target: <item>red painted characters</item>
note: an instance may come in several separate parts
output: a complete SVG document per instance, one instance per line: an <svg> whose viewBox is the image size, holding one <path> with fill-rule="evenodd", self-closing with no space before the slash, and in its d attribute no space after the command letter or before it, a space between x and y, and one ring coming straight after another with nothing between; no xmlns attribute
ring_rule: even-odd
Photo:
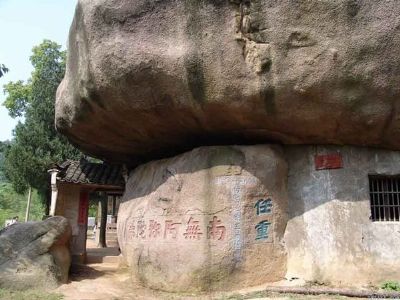
<svg viewBox="0 0 400 300"><path fill-rule="evenodd" d="M207 226L204 226L200 220L194 216L190 215L188 221L183 223L168 219L163 222L154 219L154 218L147 221L143 218L137 219L131 219L127 224L127 239L165 239L172 239L183 238L186 240L191 240L195 241L200 240L205 237L208 239L219 241L223 241L226 237L227 231L221 219L214 215L210 221L209 221ZM204 236L205 231L207 234Z"/></svg>
<svg viewBox="0 0 400 300"><path fill-rule="evenodd" d="M208 226L207 229L207 236L210 240L210 238L214 240L224 240L226 232L226 229L224 225L223 227L221 220L219 220L217 216L214 216L212 220L213 221L210 221Z"/></svg>
<svg viewBox="0 0 400 300"><path fill-rule="evenodd" d="M199 240L203 234L202 232L199 224L200 222L196 220L192 217L190 217L189 222L188 220L187 225L185 233L183 234L186 240L187 239L195 239Z"/></svg>

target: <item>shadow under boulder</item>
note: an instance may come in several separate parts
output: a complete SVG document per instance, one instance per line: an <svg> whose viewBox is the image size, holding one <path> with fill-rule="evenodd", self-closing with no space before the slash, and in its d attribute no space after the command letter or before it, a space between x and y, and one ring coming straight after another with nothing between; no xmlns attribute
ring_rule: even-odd
<svg viewBox="0 0 400 300"><path fill-rule="evenodd" d="M71 229L66 218L59 216L55 216L39 222L17 223L10 226L0 231L0 288L24 289L46 287L50 288L56 286L60 283L65 283L68 279L68 274L71 262L70 254L68 245L71 235Z"/></svg>

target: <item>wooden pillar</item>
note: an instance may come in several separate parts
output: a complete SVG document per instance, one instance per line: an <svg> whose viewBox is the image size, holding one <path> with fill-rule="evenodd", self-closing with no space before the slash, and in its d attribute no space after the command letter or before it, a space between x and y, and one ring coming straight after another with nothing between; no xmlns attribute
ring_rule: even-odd
<svg viewBox="0 0 400 300"><path fill-rule="evenodd" d="M116 214L116 197L114 194L112 197L112 216L114 217Z"/></svg>
<svg viewBox="0 0 400 300"><path fill-rule="evenodd" d="M99 239L98 246L99 248L103 248L107 247L106 240L106 234L107 214L107 198L106 196L102 196L100 202L99 200L99 204L100 210L99 208L100 214L100 226Z"/></svg>

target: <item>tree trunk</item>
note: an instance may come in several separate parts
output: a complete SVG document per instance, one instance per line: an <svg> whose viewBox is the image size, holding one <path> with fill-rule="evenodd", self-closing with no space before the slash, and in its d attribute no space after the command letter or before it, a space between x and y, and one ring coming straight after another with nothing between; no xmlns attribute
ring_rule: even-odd
<svg viewBox="0 0 400 300"><path fill-rule="evenodd" d="M107 247L106 242L106 233L107 213L107 197L105 196L104 195L99 203L99 204L101 208L99 211L101 212L100 228L99 237L99 241L98 246L99 248L103 248Z"/></svg>

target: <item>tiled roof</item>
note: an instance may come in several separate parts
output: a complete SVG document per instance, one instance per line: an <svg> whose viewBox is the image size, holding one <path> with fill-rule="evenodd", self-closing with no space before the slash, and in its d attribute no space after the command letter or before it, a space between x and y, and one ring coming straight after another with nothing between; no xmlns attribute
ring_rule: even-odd
<svg viewBox="0 0 400 300"><path fill-rule="evenodd" d="M124 188L124 180L122 174L122 166L118 165L110 165L103 163L95 163L89 162L84 159L79 160L81 161L75 161L69 160L61 164L55 166L55 168L59 170L57 177L58 180L62 182L81 184L103 185L110 186L119 187Z"/></svg>

